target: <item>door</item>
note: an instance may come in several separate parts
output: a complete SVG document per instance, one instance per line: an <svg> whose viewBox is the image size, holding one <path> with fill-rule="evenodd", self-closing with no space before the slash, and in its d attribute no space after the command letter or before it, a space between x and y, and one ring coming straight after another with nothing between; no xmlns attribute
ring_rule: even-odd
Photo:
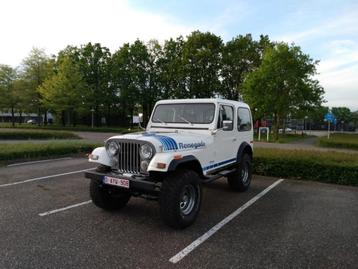
<svg viewBox="0 0 358 269"><path fill-rule="evenodd" d="M219 167L232 163L236 161L237 145L237 140L238 136L237 131L235 127L235 111L234 106L227 104L219 104L219 110L217 124L217 131L214 140L215 150L216 154L215 159L216 166ZM232 123L231 128L224 130L223 121L231 121Z"/></svg>
<svg viewBox="0 0 358 269"><path fill-rule="evenodd" d="M249 144L253 140L252 123L251 114L248 108L243 107L239 107L237 113L237 130L239 133L238 139L239 145L240 146L242 142L246 142Z"/></svg>

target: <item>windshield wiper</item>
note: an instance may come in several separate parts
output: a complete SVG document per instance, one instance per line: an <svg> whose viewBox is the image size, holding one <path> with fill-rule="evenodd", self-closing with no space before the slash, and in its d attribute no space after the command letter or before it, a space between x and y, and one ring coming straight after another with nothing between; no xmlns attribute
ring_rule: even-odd
<svg viewBox="0 0 358 269"><path fill-rule="evenodd" d="M158 121L163 124L166 124L166 122L157 118L154 118L155 121Z"/></svg>
<svg viewBox="0 0 358 269"><path fill-rule="evenodd" d="M183 117L179 115L179 118L189 124L193 125L193 123Z"/></svg>

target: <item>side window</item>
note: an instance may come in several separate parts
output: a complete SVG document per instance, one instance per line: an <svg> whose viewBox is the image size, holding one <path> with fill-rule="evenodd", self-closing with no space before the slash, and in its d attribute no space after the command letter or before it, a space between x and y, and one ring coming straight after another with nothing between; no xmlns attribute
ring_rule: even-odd
<svg viewBox="0 0 358 269"><path fill-rule="evenodd" d="M223 127L223 121L229 120L233 122L232 126L233 124L234 126L234 112L233 107L226 105L220 105L219 117L217 127L219 129ZM230 129L233 130L233 129L234 128Z"/></svg>
<svg viewBox="0 0 358 269"><path fill-rule="evenodd" d="M250 111L246 108L238 108L238 122L237 127L238 125L238 131L250 131L251 129L251 120Z"/></svg>

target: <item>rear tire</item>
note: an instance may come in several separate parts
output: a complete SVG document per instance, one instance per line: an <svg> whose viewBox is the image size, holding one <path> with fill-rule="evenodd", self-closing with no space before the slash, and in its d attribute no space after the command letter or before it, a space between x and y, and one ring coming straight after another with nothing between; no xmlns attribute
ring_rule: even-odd
<svg viewBox="0 0 358 269"><path fill-rule="evenodd" d="M196 219L200 210L202 194L202 190L199 177L194 171L188 170L178 170L168 175L164 180L162 184L160 197L159 201L160 205L160 212L162 220L169 226L175 229L182 229L191 225Z"/></svg>
<svg viewBox="0 0 358 269"><path fill-rule="evenodd" d="M246 191L249 187L251 182L252 174L252 163L250 154L244 153L240 162L235 172L229 175L227 179L228 179L228 183L232 190L243 192Z"/></svg>
<svg viewBox="0 0 358 269"><path fill-rule="evenodd" d="M99 207L105 210L111 211L118 210L122 208L127 204L130 199L131 195L128 191L120 189L115 187L111 187L104 184L100 181L95 179L91 179L90 186L90 196L94 204ZM101 167L101 170L104 170L104 167Z"/></svg>

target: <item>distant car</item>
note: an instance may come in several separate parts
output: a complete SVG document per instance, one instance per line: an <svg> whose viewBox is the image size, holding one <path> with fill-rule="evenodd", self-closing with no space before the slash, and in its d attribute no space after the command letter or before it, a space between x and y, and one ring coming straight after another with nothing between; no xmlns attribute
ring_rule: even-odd
<svg viewBox="0 0 358 269"><path fill-rule="evenodd" d="M36 120L32 119L29 120L25 123L30 124L36 124L37 123Z"/></svg>
<svg viewBox="0 0 358 269"><path fill-rule="evenodd" d="M291 133L293 130L290 128L285 128L285 133ZM279 129L279 133L283 133L283 129Z"/></svg>

